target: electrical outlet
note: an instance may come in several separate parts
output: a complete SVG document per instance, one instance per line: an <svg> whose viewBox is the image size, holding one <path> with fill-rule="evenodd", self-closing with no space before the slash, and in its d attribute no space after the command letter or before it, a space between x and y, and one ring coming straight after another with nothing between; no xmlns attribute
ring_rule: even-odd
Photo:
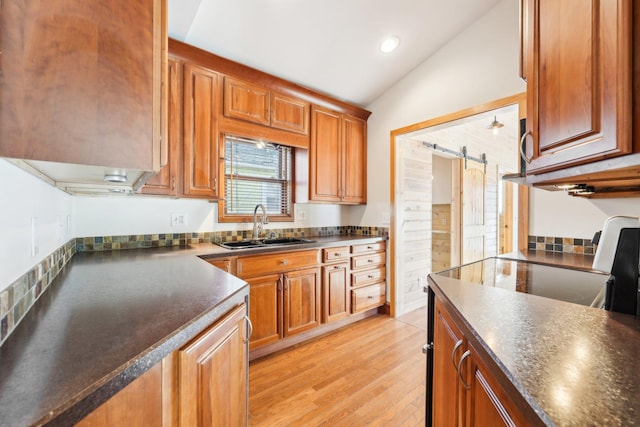
<svg viewBox="0 0 640 427"><path fill-rule="evenodd" d="M187 225L187 214L185 213L171 213L171 226L174 227L183 227Z"/></svg>
<svg viewBox="0 0 640 427"><path fill-rule="evenodd" d="M385 226L389 226L390 224L390 214L388 213L383 213L382 216L382 225Z"/></svg>
<svg viewBox="0 0 640 427"><path fill-rule="evenodd" d="M300 221L304 221L306 218L306 210L298 208L297 210L296 208L296 220Z"/></svg>

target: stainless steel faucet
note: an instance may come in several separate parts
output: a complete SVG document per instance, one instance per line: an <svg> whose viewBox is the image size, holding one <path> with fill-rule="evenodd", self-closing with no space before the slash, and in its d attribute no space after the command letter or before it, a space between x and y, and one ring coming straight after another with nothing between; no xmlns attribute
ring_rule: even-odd
<svg viewBox="0 0 640 427"><path fill-rule="evenodd" d="M268 223L268 219L267 215L266 210L263 204L259 204L254 208L253 221L253 226L252 239L258 239L264 225ZM257 214L258 208L261 208L262 210L261 220L259 224L257 221Z"/></svg>

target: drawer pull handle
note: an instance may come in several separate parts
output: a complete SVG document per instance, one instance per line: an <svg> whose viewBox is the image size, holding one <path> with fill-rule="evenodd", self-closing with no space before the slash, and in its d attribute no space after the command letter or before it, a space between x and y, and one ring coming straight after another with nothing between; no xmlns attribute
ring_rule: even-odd
<svg viewBox="0 0 640 427"><path fill-rule="evenodd" d="M368 275L369 280L370 279L374 279L376 277L373 275Z"/></svg>
<svg viewBox="0 0 640 427"><path fill-rule="evenodd" d="M370 250L374 249L375 248L371 246L367 246L367 249Z"/></svg>
<svg viewBox="0 0 640 427"><path fill-rule="evenodd" d="M371 299L375 298L371 295L370 295L366 298Z"/></svg>
<svg viewBox="0 0 640 427"><path fill-rule="evenodd" d="M367 261L368 263L372 263L375 261L372 259L368 259Z"/></svg>

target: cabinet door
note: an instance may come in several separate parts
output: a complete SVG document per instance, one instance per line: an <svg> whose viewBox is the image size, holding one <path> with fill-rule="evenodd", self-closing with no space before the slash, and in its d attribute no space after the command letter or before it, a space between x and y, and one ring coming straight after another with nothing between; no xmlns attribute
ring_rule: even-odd
<svg viewBox="0 0 640 427"><path fill-rule="evenodd" d="M140 192L146 194L178 196L178 187L181 170L180 166L181 162L182 132L182 85L183 81L182 68L182 64L179 60L169 57L168 62L167 87L168 85L168 117L167 132L168 154L167 162L156 175L149 179Z"/></svg>
<svg viewBox="0 0 640 427"><path fill-rule="evenodd" d="M218 74L202 67L187 63L184 67L184 126L183 143L184 195L205 198L217 198L218 128L217 124L219 96L219 78Z"/></svg>
<svg viewBox="0 0 640 427"><path fill-rule="evenodd" d="M249 317L253 326L253 331L250 341L250 351L265 345L279 340L282 336L282 277L278 274L274 274L245 280L249 283L250 289L250 312Z"/></svg>
<svg viewBox="0 0 640 427"><path fill-rule="evenodd" d="M240 119L264 125L270 125L269 111L270 107L270 95L268 89L258 85L225 76L224 81L224 115L228 117Z"/></svg>
<svg viewBox="0 0 640 427"><path fill-rule="evenodd" d="M348 273L349 263L341 263L322 267L322 282L323 298L322 321L326 323L341 319L347 317L350 309L349 304L348 291L349 293Z"/></svg>
<svg viewBox="0 0 640 427"><path fill-rule="evenodd" d="M472 346L468 346L470 354L468 358L469 362L462 365L467 365L469 371L466 376L469 380L469 389L467 393L467 421L466 425L471 427L476 426L480 427L485 426L527 426L529 424L520 413L507 395L488 372L487 368L481 361L476 350Z"/></svg>
<svg viewBox="0 0 640 427"><path fill-rule="evenodd" d="M166 0L133 1L127 0L113 0L106 2L59 0L13 0L0 2L0 126L0 157L27 159L152 171L159 171L162 161L160 148L163 105L162 88L166 65L162 50L166 44Z"/></svg>
<svg viewBox="0 0 640 427"><path fill-rule="evenodd" d="M246 425L248 412L247 408L248 358L245 340L247 333L245 326L246 305L242 304L221 320L179 351L179 416L180 426L200 427L217 426L235 426Z"/></svg>
<svg viewBox="0 0 640 427"><path fill-rule="evenodd" d="M312 131L309 154L309 200L318 201L339 202L341 198L340 188L341 184L341 161L342 157L341 134L341 114L314 106L312 110Z"/></svg>
<svg viewBox="0 0 640 427"><path fill-rule="evenodd" d="M290 336L319 326L320 322L320 268L312 268L299 271L284 273L284 336Z"/></svg>
<svg viewBox="0 0 640 427"><path fill-rule="evenodd" d="M345 116L343 122L342 130L343 144L342 143L344 153L342 161L342 201L345 203L362 204L366 203L367 162L366 141L366 121L350 116Z"/></svg>
<svg viewBox="0 0 640 427"><path fill-rule="evenodd" d="M149 427L163 427L162 390L163 386L162 377L162 364L158 363L115 395L78 422L75 427L108 427L112 426Z"/></svg>
<svg viewBox="0 0 640 427"><path fill-rule="evenodd" d="M309 124L310 104L300 99L272 91L270 104L271 112L271 127L307 135L309 131Z"/></svg>
<svg viewBox="0 0 640 427"><path fill-rule="evenodd" d="M527 173L537 173L625 154L632 152L631 124L632 112L632 88L631 69L632 53L631 0L600 1L596 0L525 0L527 25L526 56L524 63L527 67L527 131L531 133L527 141L527 156L534 158L527 167Z"/></svg>
<svg viewBox="0 0 640 427"><path fill-rule="evenodd" d="M456 426L464 419L463 408L458 399L461 393L458 375L457 364L464 351L463 338L462 334L442 309L438 300L436 300L434 318L434 348L433 371L433 421L432 425L441 427Z"/></svg>

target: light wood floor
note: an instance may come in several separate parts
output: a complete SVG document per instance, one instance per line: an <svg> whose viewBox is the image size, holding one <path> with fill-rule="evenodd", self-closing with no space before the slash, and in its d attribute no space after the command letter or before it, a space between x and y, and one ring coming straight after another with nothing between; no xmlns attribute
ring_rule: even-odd
<svg viewBox="0 0 640 427"><path fill-rule="evenodd" d="M422 308L395 319L381 315L369 318L322 337L267 357L253 361L250 365L249 426L424 426L426 359L421 350L426 340L426 309Z"/></svg>

